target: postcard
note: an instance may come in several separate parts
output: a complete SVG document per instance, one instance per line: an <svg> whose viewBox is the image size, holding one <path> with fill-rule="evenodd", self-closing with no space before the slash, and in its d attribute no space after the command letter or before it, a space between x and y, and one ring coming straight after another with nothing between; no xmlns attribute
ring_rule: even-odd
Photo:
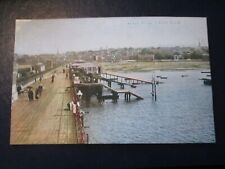
<svg viewBox="0 0 225 169"><path fill-rule="evenodd" d="M111 17L106 18L43 19L16 19L15 48L12 93L11 131L10 144L14 145L41 144L165 144L190 143L216 143L215 135L210 64L210 59L207 30L207 18L201 17Z"/></svg>

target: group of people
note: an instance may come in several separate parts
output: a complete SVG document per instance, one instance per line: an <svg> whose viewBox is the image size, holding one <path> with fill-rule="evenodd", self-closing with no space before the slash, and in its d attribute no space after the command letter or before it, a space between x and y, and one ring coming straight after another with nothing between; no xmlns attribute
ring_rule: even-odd
<svg viewBox="0 0 225 169"><path fill-rule="evenodd" d="M72 101L67 104L69 110L76 114L77 111L80 106L79 100L80 102L80 97L78 96L74 96L72 100ZM79 91L80 93L80 90Z"/></svg>
<svg viewBox="0 0 225 169"><path fill-rule="evenodd" d="M28 87L28 97L29 101L31 101L35 99L39 99L42 93L43 89L43 84L42 86L41 82L43 78L43 74L42 74L39 79L40 83L38 87L37 86L33 92L32 87ZM53 74L51 76L51 82L54 83L55 78L57 71L55 70ZM20 94L20 93L22 89L20 85L19 86L18 84L17 89L18 94ZM36 76L35 78L35 83L36 81ZM67 74L66 76L68 76ZM64 72L65 74L65 71Z"/></svg>
<svg viewBox="0 0 225 169"><path fill-rule="evenodd" d="M43 85L40 83L38 87L36 87L34 91L30 88L32 88L31 86L28 90L28 97L29 101L31 101L35 99L36 99L36 100L40 98L43 90ZM51 82L53 83L55 78L56 72L55 70L51 77ZM39 81L41 82L43 78L43 75L41 75ZM36 83L36 79L35 77L35 81Z"/></svg>
<svg viewBox="0 0 225 169"><path fill-rule="evenodd" d="M29 87L28 93L28 97L29 101L30 101L34 100L34 96L35 94L35 99L39 99L40 95L41 96L43 90L43 86L41 83L37 88L36 86L35 93L32 92L34 91L30 88Z"/></svg>

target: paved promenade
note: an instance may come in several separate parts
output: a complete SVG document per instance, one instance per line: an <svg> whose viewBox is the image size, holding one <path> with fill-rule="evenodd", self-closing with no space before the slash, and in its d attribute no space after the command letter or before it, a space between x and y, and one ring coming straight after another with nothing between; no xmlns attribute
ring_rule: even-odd
<svg viewBox="0 0 225 169"><path fill-rule="evenodd" d="M62 66L56 70L56 76L53 83L51 81L51 72L44 75L44 79L40 82L43 84L44 89L40 98L36 100L30 101L28 99L27 93L21 94L17 100L13 102L12 108L11 121L11 132L10 143L13 144L76 144L77 142L76 124L75 121L74 116L71 112L67 110L67 103L71 101L71 94L70 90L65 89L70 86L70 81L62 71ZM39 79L32 85L34 90L40 84Z"/></svg>

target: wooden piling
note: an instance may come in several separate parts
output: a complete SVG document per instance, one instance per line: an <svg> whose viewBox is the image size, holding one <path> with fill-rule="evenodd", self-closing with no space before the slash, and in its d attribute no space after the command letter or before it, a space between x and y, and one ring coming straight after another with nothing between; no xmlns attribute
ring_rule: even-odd
<svg viewBox="0 0 225 169"><path fill-rule="evenodd" d="M153 91L155 91L154 96L155 102L157 97L156 86L156 82L154 81L155 90Z"/></svg>

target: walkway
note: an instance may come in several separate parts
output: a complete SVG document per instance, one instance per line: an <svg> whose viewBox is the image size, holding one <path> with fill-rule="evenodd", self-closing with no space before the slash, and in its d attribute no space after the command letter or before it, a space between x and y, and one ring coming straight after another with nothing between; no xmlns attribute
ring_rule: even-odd
<svg viewBox="0 0 225 169"><path fill-rule="evenodd" d="M66 90L66 87L69 87L70 83L69 79L66 79L66 75L62 73L62 67L58 68L54 83L51 83L51 73L44 74L44 78L41 83L43 84L44 88L42 95L38 100L29 101L26 93L19 96L19 99L15 101L12 106L11 123L11 132L10 143L13 144L76 144L77 142L76 125L75 121L74 116L70 111L66 110L68 101L71 101L71 95L69 90ZM34 88L39 85L39 80L36 83L32 85Z"/></svg>

